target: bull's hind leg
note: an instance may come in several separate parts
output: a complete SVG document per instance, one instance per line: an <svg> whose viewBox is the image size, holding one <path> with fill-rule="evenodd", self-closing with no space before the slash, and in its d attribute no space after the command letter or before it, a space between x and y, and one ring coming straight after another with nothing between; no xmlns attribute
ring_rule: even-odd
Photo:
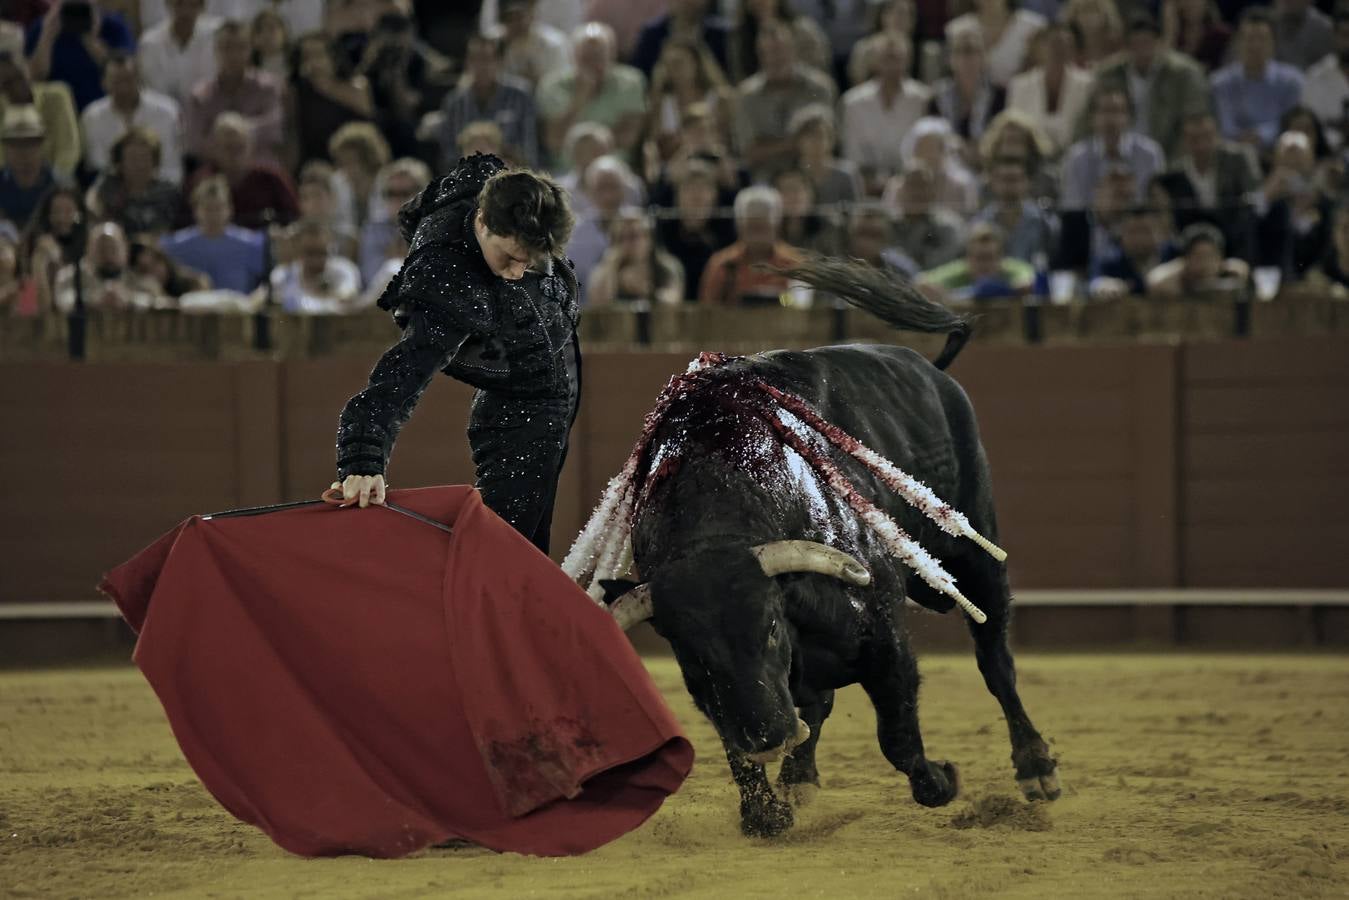
<svg viewBox="0 0 1349 900"><path fill-rule="evenodd" d="M763 765L752 761L742 754L728 748L727 755L732 775L741 796L741 829L745 835L753 837L770 837L778 835L792 826L794 818L791 806L776 796L768 779Z"/></svg>
<svg viewBox="0 0 1349 900"><path fill-rule="evenodd" d="M987 614L987 621L981 625L968 618L967 623L975 642L977 664L988 689L999 702L1008 725L1017 782L1027 799L1057 800L1061 792L1057 776L1056 761L1025 710L1016 687L1016 673L1012 654L1008 643L1008 626L1010 615L1010 593L1004 568L992 561L981 559L971 565L951 568L968 597Z"/></svg>
<svg viewBox="0 0 1349 900"><path fill-rule="evenodd" d="M827 690L816 693L798 695L796 699L800 702L799 713L810 729L810 737L793 749L783 762L778 779L779 794L794 806L803 806L813 798L820 785L815 755L823 723L833 709L834 691Z"/></svg>
<svg viewBox="0 0 1349 900"><path fill-rule="evenodd" d="M877 717L878 740L883 754L896 769L908 776L915 801L924 806L933 807L943 806L955 798L959 789L958 771L953 764L943 761L931 761L926 758L917 715L917 698L919 679L916 663L901 632L891 628L891 634L880 638L869 652L862 684L873 704Z"/></svg>

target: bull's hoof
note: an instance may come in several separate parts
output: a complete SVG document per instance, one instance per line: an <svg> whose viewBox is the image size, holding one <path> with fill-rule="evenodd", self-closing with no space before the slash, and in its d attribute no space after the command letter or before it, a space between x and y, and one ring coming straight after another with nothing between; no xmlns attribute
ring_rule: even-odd
<svg viewBox="0 0 1349 900"><path fill-rule="evenodd" d="M914 800L922 806L933 808L943 806L955 799L959 792L960 784L958 768L948 761L925 761L910 776L911 786Z"/></svg>
<svg viewBox="0 0 1349 900"><path fill-rule="evenodd" d="M777 794L793 808L800 808L805 806L815 799L820 790L818 783L803 782L799 783L786 783L779 780L777 788Z"/></svg>
<svg viewBox="0 0 1349 900"><path fill-rule="evenodd" d="M1018 786L1027 800L1033 801L1038 800L1052 801L1058 798L1062 793L1057 774L1056 760L1050 755L1048 747L1042 741L1026 748L1021 752L1014 752L1012 756Z"/></svg>
<svg viewBox="0 0 1349 900"><path fill-rule="evenodd" d="M1060 797L1062 792L1056 768L1045 775L1033 776L1024 778L1018 777L1017 783L1026 799L1030 801L1051 801Z"/></svg>
<svg viewBox="0 0 1349 900"><path fill-rule="evenodd" d="M775 799L765 802L757 803L752 806L741 805L741 830L747 837L768 838L777 836L791 828L794 823L794 817L791 805Z"/></svg>

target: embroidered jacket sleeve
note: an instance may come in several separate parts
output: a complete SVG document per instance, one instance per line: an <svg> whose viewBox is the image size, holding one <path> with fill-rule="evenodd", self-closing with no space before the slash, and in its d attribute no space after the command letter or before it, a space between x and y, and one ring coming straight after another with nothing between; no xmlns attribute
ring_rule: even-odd
<svg viewBox="0 0 1349 900"><path fill-rule="evenodd" d="M337 437L338 480L351 474L366 475L383 474L398 434L438 370L480 388L499 387L510 383L511 372L501 347L493 337L495 317L490 286L461 278L454 303L443 303L419 296L424 280L444 278L432 254L426 254L394 276L384 295L397 298L398 318L403 327L402 337L375 365L367 387L348 401L341 414Z"/></svg>
<svg viewBox="0 0 1349 900"><path fill-rule="evenodd" d="M339 481L350 475L375 475L384 473L395 439L435 374L454 352L453 339L423 308L410 311L401 339L381 357L371 373L368 386L348 401L341 414L337 434L337 464Z"/></svg>

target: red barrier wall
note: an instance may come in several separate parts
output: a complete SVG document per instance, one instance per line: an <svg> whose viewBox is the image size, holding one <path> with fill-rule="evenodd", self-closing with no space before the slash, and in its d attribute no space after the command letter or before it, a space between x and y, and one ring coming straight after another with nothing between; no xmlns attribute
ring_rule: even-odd
<svg viewBox="0 0 1349 900"><path fill-rule="evenodd" d="M1349 582L1338 560L1349 539L1349 339L1319 338L1285 341L1103 347L969 347L952 371L974 401L992 466L1002 537L1017 587L1343 587ZM371 361L343 359L270 364L0 364L0 399L7 427L0 431L0 469L6 513L0 520L0 602L90 600L99 575L190 514L315 496L332 481L334 428L343 401L363 385ZM686 354L593 354L586 359L584 397L554 521L555 556L564 553L602 489L626 456L660 387L689 362ZM463 432L471 391L441 377L427 393L397 445L389 474L392 486L471 481L473 472Z"/></svg>

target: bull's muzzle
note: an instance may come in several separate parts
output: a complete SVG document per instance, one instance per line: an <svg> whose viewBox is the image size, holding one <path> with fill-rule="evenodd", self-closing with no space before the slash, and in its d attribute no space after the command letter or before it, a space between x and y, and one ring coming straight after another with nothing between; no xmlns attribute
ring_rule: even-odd
<svg viewBox="0 0 1349 900"><path fill-rule="evenodd" d="M809 739L810 735L810 728L798 714L797 721L796 733L785 742L777 747L768 750L745 754L746 758L757 764L767 764L776 761L784 756L797 746Z"/></svg>

